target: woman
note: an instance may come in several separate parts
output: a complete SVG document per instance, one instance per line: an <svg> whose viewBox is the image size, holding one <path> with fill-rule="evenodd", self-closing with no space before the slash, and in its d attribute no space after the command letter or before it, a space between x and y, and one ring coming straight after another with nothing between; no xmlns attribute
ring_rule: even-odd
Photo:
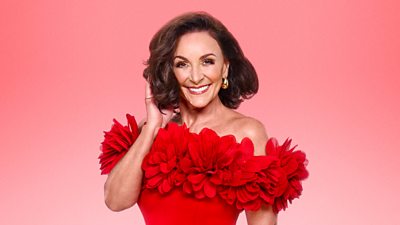
<svg viewBox="0 0 400 225"><path fill-rule="evenodd" d="M248 224L276 224L278 210L287 208L287 202L299 196L302 190L300 181L308 176L305 166L306 162L304 152L289 150L290 140L279 146L275 139L268 140L264 126L258 121L234 111L242 101L253 96L258 91L258 82L257 75L252 65L243 54L238 42L220 21L205 13L187 13L171 20L156 33L150 44L150 57L143 75L147 79L145 98L147 117L139 132L133 117L127 115L129 126L124 127L116 121L111 131L106 133L102 148L103 153L100 157L103 173L109 173L105 186L105 203L112 211L121 211L138 203L147 224L235 224L239 213L245 209Z"/></svg>

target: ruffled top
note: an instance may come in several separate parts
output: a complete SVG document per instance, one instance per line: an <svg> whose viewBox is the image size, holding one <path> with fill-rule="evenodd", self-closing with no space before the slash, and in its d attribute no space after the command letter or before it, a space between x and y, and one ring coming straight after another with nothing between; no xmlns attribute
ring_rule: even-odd
<svg viewBox="0 0 400 225"><path fill-rule="evenodd" d="M191 199L198 201L217 201L234 211L247 210L258 210L263 204L272 206L276 213L287 208L288 204L301 195L302 189L301 181L308 177L306 167L307 161L304 153L290 146L292 141L288 139L280 146L275 138L269 138L265 148L265 156L254 156L254 147L252 141L248 138L244 138L239 144L233 135L219 136L212 129L203 128L199 134L191 133L185 125L180 126L174 123L170 123L164 128L160 129L149 152L141 163L144 173L142 193L151 193L160 197L165 196L183 196L187 199ZM107 174L123 156L134 142L139 134L135 118L127 114L128 126L122 126L118 121L114 120L114 124L109 132L105 132L105 138L101 146L102 154L99 156L102 174Z"/></svg>

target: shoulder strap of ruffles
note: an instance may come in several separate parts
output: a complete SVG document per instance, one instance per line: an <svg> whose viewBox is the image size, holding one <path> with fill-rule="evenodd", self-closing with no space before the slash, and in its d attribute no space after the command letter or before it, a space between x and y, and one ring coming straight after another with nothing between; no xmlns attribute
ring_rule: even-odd
<svg viewBox="0 0 400 225"><path fill-rule="evenodd" d="M222 197L229 201L235 200L237 208L256 211L264 204L272 206L275 213L286 209L289 203L294 199L299 197L302 192L302 186L301 182L309 176L307 169L306 171L307 160L304 152L295 149L296 146L290 148L291 140L287 139L281 146L275 138L270 138L267 143L265 148L266 156L252 156L241 165L235 175L235 179L231 186L222 191Z"/></svg>
<svg viewBox="0 0 400 225"><path fill-rule="evenodd" d="M126 154L130 147L136 140L139 134L138 127L136 121L134 117L126 113L126 117L128 121L128 125L124 126L115 119L113 121L114 123L110 131L104 133L104 140L101 144L101 153L99 157L98 157L101 165L100 169L102 174L108 174L122 157Z"/></svg>

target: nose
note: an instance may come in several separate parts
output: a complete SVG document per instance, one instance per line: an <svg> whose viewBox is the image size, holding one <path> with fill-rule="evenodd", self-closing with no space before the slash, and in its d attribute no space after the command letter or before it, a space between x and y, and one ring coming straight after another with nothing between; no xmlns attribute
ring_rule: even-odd
<svg viewBox="0 0 400 225"><path fill-rule="evenodd" d="M200 66L193 66L191 71L190 78L190 79L193 83L198 84L204 79L204 75L202 70L201 70Z"/></svg>

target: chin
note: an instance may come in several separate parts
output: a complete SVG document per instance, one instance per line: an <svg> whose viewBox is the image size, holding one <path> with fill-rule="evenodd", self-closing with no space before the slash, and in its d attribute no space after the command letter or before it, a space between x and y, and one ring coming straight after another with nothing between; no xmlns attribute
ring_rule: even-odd
<svg viewBox="0 0 400 225"><path fill-rule="evenodd" d="M199 95L194 95L189 92L186 89L184 92L184 98L188 106L191 108L201 109L206 107L211 103L217 98L218 98L218 95L213 94L216 93L215 90L211 89L207 92Z"/></svg>
<svg viewBox="0 0 400 225"><path fill-rule="evenodd" d="M187 103L189 104L189 105L194 108L199 109L204 108L211 102L209 101L199 101L193 100Z"/></svg>

